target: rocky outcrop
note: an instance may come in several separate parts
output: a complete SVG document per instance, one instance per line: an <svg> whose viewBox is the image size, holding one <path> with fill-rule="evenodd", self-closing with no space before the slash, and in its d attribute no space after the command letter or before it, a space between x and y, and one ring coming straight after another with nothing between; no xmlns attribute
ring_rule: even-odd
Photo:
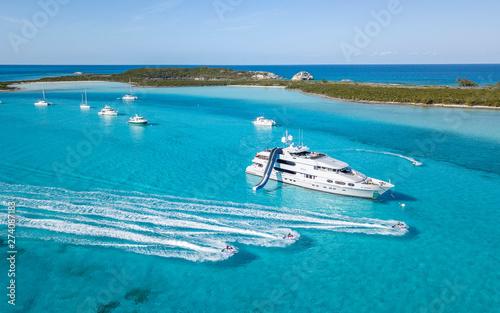
<svg viewBox="0 0 500 313"><path fill-rule="evenodd" d="M254 75L251 76L251 78L258 79L258 80L269 79L281 79L284 77L281 77L273 73L269 72L260 71L256 71Z"/></svg>
<svg viewBox="0 0 500 313"><path fill-rule="evenodd" d="M303 71L300 72L293 76L291 80L312 80L313 78L313 77L310 73Z"/></svg>

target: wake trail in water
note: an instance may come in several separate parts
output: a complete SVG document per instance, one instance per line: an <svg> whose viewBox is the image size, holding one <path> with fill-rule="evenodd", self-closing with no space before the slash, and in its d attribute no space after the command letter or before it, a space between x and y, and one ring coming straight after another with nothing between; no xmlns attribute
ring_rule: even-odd
<svg viewBox="0 0 500 313"><path fill-rule="evenodd" d="M412 164L416 166L420 166L424 164L418 161L413 158L399 154L390 152L378 151L362 149L355 149L355 151L360 151L374 153L389 155L396 156L407 160L411 162L412 162Z"/></svg>
<svg viewBox="0 0 500 313"><path fill-rule="evenodd" d="M395 221L352 217L311 212L303 210L272 207L260 205L146 194L135 192L100 190L91 192L66 190L61 188L17 185L0 182L0 204L5 205L13 199L16 203L19 229L30 229L22 233L29 238L54 241L63 244L110 247L136 253L171 258L181 258L194 261L213 261L225 259L230 256L220 252L228 243L235 243L273 247L284 247L294 242L282 239L284 235L291 233L300 238L298 231L303 229L340 232L402 236L406 231L391 229ZM1 213L3 224L7 221L6 214Z"/></svg>

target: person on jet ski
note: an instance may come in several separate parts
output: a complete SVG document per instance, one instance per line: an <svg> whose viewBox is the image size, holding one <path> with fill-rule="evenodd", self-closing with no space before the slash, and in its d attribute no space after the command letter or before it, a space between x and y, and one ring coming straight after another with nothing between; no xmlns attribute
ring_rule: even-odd
<svg viewBox="0 0 500 313"><path fill-rule="evenodd" d="M289 238L290 239L294 237L290 232L287 236L287 238Z"/></svg>

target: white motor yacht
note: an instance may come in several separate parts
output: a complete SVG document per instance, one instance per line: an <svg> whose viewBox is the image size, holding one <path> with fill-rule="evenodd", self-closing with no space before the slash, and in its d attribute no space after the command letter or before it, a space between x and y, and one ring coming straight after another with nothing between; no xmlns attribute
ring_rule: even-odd
<svg viewBox="0 0 500 313"><path fill-rule="evenodd" d="M99 112L98 113L99 115L112 116L116 116L118 115L118 111L116 111L107 105Z"/></svg>
<svg viewBox="0 0 500 313"><path fill-rule="evenodd" d="M262 117L257 117L252 123L257 126L275 126L276 124L277 123L273 120L269 119L265 119L264 116L260 116Z"/></svg>
<svg viewBox="0 0 500 313"><path fill-rule="evenodd" d="M333 158L321 153L313 152L306 146L297 146L292 142L293 138L287 134L281 139L285 147L265 150L257 153L252 161L252 165L247 167L246 173L262 177L261 181L253 187L256 190L262 188L266 184L269 179L310 189L331 193L374 199L391 189L394 185L384 181L369 177L349 167L347 163Z"/></svg>
<svg viewBox="0 0 500 313"><path fill-rule="evenodd" d="M141 117L136 114L133 118L132 116L128 122L128 123L134 125L146 125L148 122L148 120Z"/></svg>

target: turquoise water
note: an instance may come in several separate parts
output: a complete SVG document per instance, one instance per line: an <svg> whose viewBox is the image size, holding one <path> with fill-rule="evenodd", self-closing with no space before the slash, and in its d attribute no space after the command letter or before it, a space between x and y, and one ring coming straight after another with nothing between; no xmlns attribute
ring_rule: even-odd
<svg viewBox="0 0 500 313"><path fill-rule="evenodd" d="M237 70L266 71L272 72L289 80L300 71L307 71L313 75L315 80L325 79L331 81L340 81L345 78L358 82L422 85L446 85L457 86L456 77L465 77L480 84L495 83L500 81L500 64L408 64L404 65L217 65L217 67L226 67ZM203 65L0 65L0 81L29 80L55 76L70 75L76 72L108 74L119 73L132 69L149 66L156 67L174 66L193 67Z"/></svg>
<svg viewBox="0 0 500 313"><path fill-rule="evenodd" d="M495 312L500 304L498 231L500 184L500 111L429 108L337 102L276 88L212 87L194 88L134 89L140 100L129 103L116 99L128 91L128 85L113 83L45 84L47 96L54 106L39 108L32 104L40 95L40 85L29 85L25 90L0 94L0 161L0 201L5 208L9 200L17 201L18 226L17 307L6 306L7 296L0 304L1 311L32 312L184 312ZM320 193L272 182L256 193L250 188L260 179L243 173L257 151L278 145L285 129L295 136L303 129L304 143L315 150L328 153L367 175L393 182L397 187L376 201ZM282 127L262 130L249 122L261 114L276 120ZM151 120L150 127L129 126L126 122L135 112ZM96 114L107 103L123 115L103 118ZM80 111L79 102L85 88L92 110ZM241 251L230 257L218 251L228 243ZM390 226L402 220L412 227L408 232L393 230ZM290 231L301 238L295 244L278 239ZM1 212L0 238L6 241L6 213ZM0 271L7 271L6 257L0 259ZM424 164L415 167L406 157L413 158Z"/></svg>

